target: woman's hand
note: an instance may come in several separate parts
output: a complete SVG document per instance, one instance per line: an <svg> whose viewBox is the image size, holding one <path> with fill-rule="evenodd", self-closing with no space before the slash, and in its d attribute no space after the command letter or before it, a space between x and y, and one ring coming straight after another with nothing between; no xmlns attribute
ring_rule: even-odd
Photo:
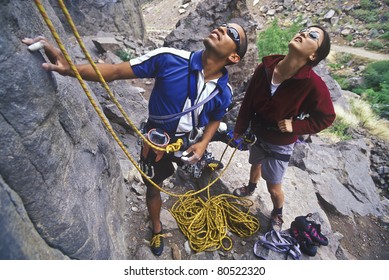
<svg viewBox="0 0 389 280"><path fill-rule="evenodd" d="M278 122L278 128L279 128L281 132L286 133L292 133L293 131L292 119L293 121L292 117L291 119L285 119Z"/></svg>

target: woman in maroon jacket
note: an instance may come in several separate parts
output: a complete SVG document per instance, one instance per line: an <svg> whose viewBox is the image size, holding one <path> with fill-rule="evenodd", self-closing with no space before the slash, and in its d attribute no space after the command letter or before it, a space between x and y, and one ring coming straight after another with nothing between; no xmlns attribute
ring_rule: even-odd
<svg viewBox="0 0 389 280"><path fill-rule="evenodd" d="M330 50L330 39L328 34L321 26L313 25L298 32L289 43L289 50L287 55L273 55L264 57L262 62L256 69L242 103L234 130L234 138L238 139L250 127L257 137L257 143L250 148L249 164L251 164L249 184L234 190L236 196L248 196L253 193L261 176L265 179L273 204L273 209L271 215L271 225L273 230L281 230L282 222L282 209L284 202L284 195L281 184L295 143L299 135L316 133L330 126L335 118L335 114L329 91L325 82L311 69L327 56Z"/></svg>

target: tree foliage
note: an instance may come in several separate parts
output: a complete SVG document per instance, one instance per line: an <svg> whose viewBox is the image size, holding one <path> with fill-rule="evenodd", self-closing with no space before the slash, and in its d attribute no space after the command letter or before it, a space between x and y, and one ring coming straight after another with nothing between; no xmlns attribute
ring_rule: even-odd
<svg viewBox="0 0 389 280"><path fill-rule="evenodd" d="M263 31L259 33L257 41L258 55L261 61L264 56L275 54L286 54L288 51L288 46L289 42L292 38L298 31L298 30L302 28L301 21L299 20L293 23L290 27L286 28L280 28L277 18L272 23L270 27Z"/></svg>
<svg viewBox="0 0 389 280"><path fill-rule="evenodd" d="M354 90L370 102L375 110L382 116L389 119L389 61L378 61L380 62L375 62L368 65L363 73L364 83L360 88Z"/></svg>

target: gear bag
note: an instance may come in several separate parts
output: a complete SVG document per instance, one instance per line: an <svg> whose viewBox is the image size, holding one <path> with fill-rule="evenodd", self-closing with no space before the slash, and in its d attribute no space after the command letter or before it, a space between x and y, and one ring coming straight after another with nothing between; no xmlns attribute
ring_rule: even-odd
<svg viewBox="0 0 389 280"><path fill-rule="evenodd" d="M300 216L296 217L292 223L289 231L291 236L296 239L300 246L301 252L302 252L310 256L315 256L317 252L317 246L327 246L329 242L327 238L321 232L321 225L307 219L313 215L310 213L305 216Z"/></svg>

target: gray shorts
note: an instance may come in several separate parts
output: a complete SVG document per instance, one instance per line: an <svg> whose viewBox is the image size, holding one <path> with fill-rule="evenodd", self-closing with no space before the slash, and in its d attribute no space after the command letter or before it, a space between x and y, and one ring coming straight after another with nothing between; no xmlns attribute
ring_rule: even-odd
<svg viewBox="0 0 389 280"><path fill-rule="evenodd" d="M284 161L276 159L269 154L270 151L275 152L279 154L290 155L293 153L294 148L294 144L284 145L274 145L266 142L260 139L258 139L262 144L264 148L261 147L257 144L249 147L249 164L261 164L261 175L264 180L269 183L274 184L281 184L282 180L289 162Z"/></svg>

